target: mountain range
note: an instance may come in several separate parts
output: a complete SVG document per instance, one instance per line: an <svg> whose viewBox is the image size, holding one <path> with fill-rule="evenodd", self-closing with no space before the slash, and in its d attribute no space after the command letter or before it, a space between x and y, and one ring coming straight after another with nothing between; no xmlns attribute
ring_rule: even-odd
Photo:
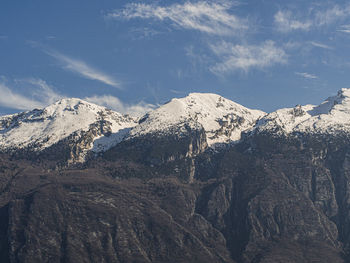
<svg viewBox="0 0 350 263"><path fill-rule="evenodd" d="M215 94L193 93L184 98L174 99L141 117L125 115L82 100L73 98L63 99L45 108L0 117L0 262L264 262L350 262L350 89L343 89L319 105L297 105L293 108L284 108L271 113L250 109Z"/></svg>

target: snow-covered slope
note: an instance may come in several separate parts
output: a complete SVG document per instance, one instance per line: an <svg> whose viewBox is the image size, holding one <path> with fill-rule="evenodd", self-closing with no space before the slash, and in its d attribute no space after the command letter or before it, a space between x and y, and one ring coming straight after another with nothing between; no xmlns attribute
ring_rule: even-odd
<svg viewBox="0 0 350 263"><path fill-rule="evenodd" d="M149 133L159 132L163 133L172 132L178 128L182 128L184 123L195 129L202 126L206 132L207 140L209 146L214 146L218 144L238 141L241 136L241 132L253 127L258 119L266 114L258 110L252 110L215 94L205 93L190 93L187 97L178 99L172 99L171 101L146 115L139 125L131 130L130 137L140 136Z"/></svg>
<svg viewBox="0 0 350 263"><path fill-rule="evenodd" d="M0 117L0 151L14 151L21 149L38 152L56 145L65 145L65 149L72 149L70 159L74 161L83 161L87 152L103 152L124 140L151 134L163 134L167 135L186 134L187 129L205 131L207 144L212 147L225 143L236 142L240 140L242 132L252 131L257 132L267 131L272 134L309 133L331 133L346 132L350 134L350 89L343 89L335 96L329 98L319 106L309 105L281 109L268 114L258 110L252 110L215 94L203 93L191 93L186 97L178 99L173 99L169 102L145 115L141 120L117 113L100 106L78 99L63 99L43 109L37 109L27 112Z"/></svg>
<svg viewBox="0 0 350 263"><path fill-rule="evenodd" d="M350 89L341 89L336 96L330 97L318 106L311 105L301 106L299 105L294 108L286 108L278 110L267 115L259 121L256 127L256 131L268 131L280 134L288 134L293 132L310 133L327 133L350 132Z"/></svg>
<svg viewBox="0 0 350 263"><path fill-rule="evenodd" d="M102 107L79 99L72 98L70 99L63 99L43 109L37 109L27 112L0 117L0 150L30 149L32 151L39 151L49 147L62 140L71 137L76 141L81 140L81 136L90 136L86 150L92 150L96 152L102 151L121 140L126 131L137 124L135 119L125 116Z"/></svg>

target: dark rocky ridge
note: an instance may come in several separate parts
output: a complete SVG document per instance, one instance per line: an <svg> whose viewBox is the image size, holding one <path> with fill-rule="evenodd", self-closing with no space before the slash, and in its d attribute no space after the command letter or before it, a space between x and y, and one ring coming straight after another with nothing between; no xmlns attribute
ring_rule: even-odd
<svg viewBox="0 0 350 263"><path fill-rule="evenodd" d="M262 133L246 137L242 142L218 152L207 149L202 131L189 131L181 136L144 138L118 145L99 158L88 162L85 167L49 171L40 164L11 158L6 155L1 156L0 234L0 252L1 262L348 262L350 238L349 191L349 138L346 134L334 136L303 136L296 134L280 137Z"/></svg>

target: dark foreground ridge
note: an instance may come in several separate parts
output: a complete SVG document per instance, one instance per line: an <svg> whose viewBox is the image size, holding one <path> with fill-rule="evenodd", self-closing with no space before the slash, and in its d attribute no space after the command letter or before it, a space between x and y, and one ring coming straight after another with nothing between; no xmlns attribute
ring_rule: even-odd
<svg viewBox="0 0 350 263"><path fill-rule="evenodd" d="M348 262L350 240L349 189L350 161L348 137L314 138L283 137L273 138L266 134L260 134L215 154L209 149L192 157L186 157L179 144L176 149L172 138L160 138L161 143L149 142L140 147L141 142L137 141L137 147L130 142L112 149L103 156L79 168L70 168L53 171L33 162L13 159L7 155L1 155L0 236L0 262ZM180 140L183 149L187 149L191 140ZM145 156L153 156L149 161ZM168 149L175 149L172 154Z"/></svg>

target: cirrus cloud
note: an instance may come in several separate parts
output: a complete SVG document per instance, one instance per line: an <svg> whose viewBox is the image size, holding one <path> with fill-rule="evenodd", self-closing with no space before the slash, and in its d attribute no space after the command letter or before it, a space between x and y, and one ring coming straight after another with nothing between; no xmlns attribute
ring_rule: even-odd
<svg viewBox="0 0 350 263"><path fill-rule="evenodd" d="M0 82L0 106L13 109L24 110L30 110L36 108L42 108L54 102L59 99L63 98L63 96L55 92L52 87L47 84L44 80L32 78L31 79L17 80L14 82L20 82L30 92L31 96L28 96L28 94L22 92L16 91L8 86L5 82Z"/></svg>
<svg viewBox="0 0 350 263"><path fill-rule="evenodd" d="M316 75L305 72L295 72L295 74L304 78L309 79L316 79L319 77L317 76Z"/></svg>
<svg viewBox="0 0 350 263"><path fill-rule="evenodd" d="M289 10L280 10L275 14L274 18L274 22L276 26L277 30L285 33L298 30L304 31L308 31L312 29L321 27L325 26L329 26L335 23L343 20L350 17L350 3L342 6L336 4L322 9L318 8L314 8L306 14L302 14L300 13L294 14ZM305 17L307 18L300 18Z"/></svg>
<svg viewBox="0 0 350 263"><path fill-rule="evenodd" d="M68 56L55 50L49 49L44 49L44 52L55 59L62 64L62 67L66 70L73 72L88 79L95 80L116 88L121 88L121 83L105 73L102 72L89 65L85 62Z"/></svg>
<svg viewBox="0 0 350 263"><path fill-rule="evenodd" d="M287 32L295 30L300 30L307 31L310 29L312 25L312 21L300 21L294 18L292 14L292 12L288 11L282 12L284 11L279 11L275 14L274 19L276 26L277 24L277 29L282 32Z"/></svg>
<svg viewBox="0 0 350 263"><path fill-rule="evenodd" d="M217 63L209 69L214 73L218 75L228 74L238 70L243 70L241 71L248 72L252 68L256 68L260 69L271 66L275 64L283 64L287 62L287 55L283 49L275 46L275 42L269 40L260 45L240 45L234 44L224 41L218 44L210 46L211 50L216 54L221 61Z"/></svg>
<svg viewBox="0 0 350 263"><path fill-rule="evenodd" d="M152 19L162 21L169 20L176 26L180 28L195 30L205 33L215 35L233 35L248 28L247 21L234 15L229 12L230 8L236 3L227 1L217 2L201 1L195 3L187 2L180 4L175 4L163 7L151 4L135 3L127 4L123 10L116 10L106 15L106 19L123 19L127 20L139 18L140 19Z"/></svg>

